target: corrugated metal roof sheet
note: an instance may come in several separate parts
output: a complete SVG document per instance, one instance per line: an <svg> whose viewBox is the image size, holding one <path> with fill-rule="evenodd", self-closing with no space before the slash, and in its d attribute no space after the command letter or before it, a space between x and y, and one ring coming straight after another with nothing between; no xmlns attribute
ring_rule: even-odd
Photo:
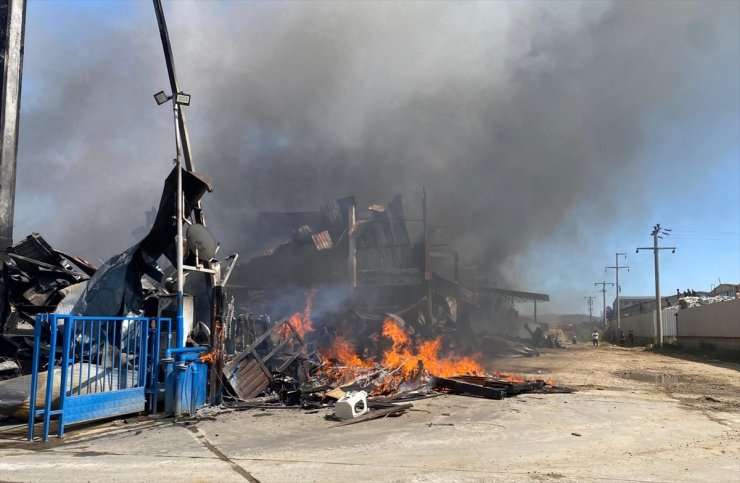
<svg viewBox="0 0 740 483"><path fill-rule="evenodd" d="M312 230L308 225L304 225L297 228L292 234L292 238L297 242L307 242L312 235Z"/></svg>
<svg viewBox="0 0 740 483"><path fill-rule="evenodd" d="M348 211L350 207L356 204L355 200L353 196L348 196L337 200L333 200L321 206L320 209L322 220L325 229L338 226L348 226Z"/></svg>
<svg viewBox="0 0 740 483"><path fill-rule="evenodd" d="M325 231L312 235L312 239L318 251L326 250L333 247L333 242L329 233L326 229Z"/></svg>

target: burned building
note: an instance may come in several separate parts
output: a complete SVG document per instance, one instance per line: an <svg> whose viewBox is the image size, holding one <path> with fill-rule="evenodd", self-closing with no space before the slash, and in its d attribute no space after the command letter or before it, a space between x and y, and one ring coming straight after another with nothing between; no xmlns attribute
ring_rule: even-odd
<svg viewBox="0 0 740 483"><path fill-rule="evenodd" d="M421 229L414 232L409 227L401 196L397 195L385 205L373 204L361 210L353 196L333 200L314 211L260 213L256 224L259 242L265 250L265 255L255 257L238 268L232 287L241 309L283 318L303 307L306 291L317 290L313 302L313 311L317 319L327 318L327 325L351 324L362 334L361 327L380 323L388 313L398 316L416 332L429 336L448 333L450 343L460 349L472 349L473 329L485 330L493 318L499 318L499 332L504 332L513 302L522 299L492 290L479 290L476 273L466 278L473 282L462 281L458 252L443 250L429 242L426 215L420 221Z"/></svg>

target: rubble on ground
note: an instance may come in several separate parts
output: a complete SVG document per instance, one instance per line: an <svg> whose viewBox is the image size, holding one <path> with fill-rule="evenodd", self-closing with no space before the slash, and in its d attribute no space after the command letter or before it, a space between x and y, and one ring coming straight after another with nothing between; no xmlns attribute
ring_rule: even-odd
<svg viewBox="0 0 740 483"><path fill-rule="evenodd" d="M340 335L324 343L323 347L311 348L301 336L312 337L314 330L305 331L306 326L313 327L309 312L295 314L270 325L266 317L242 317L251 329L260 324L265 330L238 353L228 356L223 373L224 406L236 409L297 406L307 409L328 408L347 398L362 395L364 409L351 418L337 417L343 419L369 420L386 415L397 415L412 406L409 401L445 394L455 394L492 399L501 399L525 393L571 392L570 388L560 387L551 381L531 380L497 373L488 375L475 358L441 354L442 339L424 340L412 337L404 327L403 320L396 315L384 319L380 336L376 341L376 351L374 356L363 358L358 355L352 340Z"/></svg>

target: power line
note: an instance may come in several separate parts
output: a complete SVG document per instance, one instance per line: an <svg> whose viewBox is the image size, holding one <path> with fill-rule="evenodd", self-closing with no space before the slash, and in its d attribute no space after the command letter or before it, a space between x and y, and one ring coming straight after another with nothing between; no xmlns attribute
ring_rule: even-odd
<svg viewBox="0 0 740 483"><path fill-rule="evenodd" d="M729 235L740 236L740 232L735 231L719 230L692 230L672 229L671 232L673 234L714 234Z"/></svg>

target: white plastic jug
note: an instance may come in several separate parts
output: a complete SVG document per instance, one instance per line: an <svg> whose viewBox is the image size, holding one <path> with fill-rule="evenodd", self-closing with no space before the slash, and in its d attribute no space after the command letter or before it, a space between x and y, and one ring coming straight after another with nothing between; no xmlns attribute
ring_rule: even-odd
<svg viewBox="0 0 740 483"><path fill-rule="evenodd" d="M364 391L359 391L355 392L348 392L336 403L334 415L339 419L346 420L354 418L364 414L369 411L367 404L367 393Z"/></svg>

